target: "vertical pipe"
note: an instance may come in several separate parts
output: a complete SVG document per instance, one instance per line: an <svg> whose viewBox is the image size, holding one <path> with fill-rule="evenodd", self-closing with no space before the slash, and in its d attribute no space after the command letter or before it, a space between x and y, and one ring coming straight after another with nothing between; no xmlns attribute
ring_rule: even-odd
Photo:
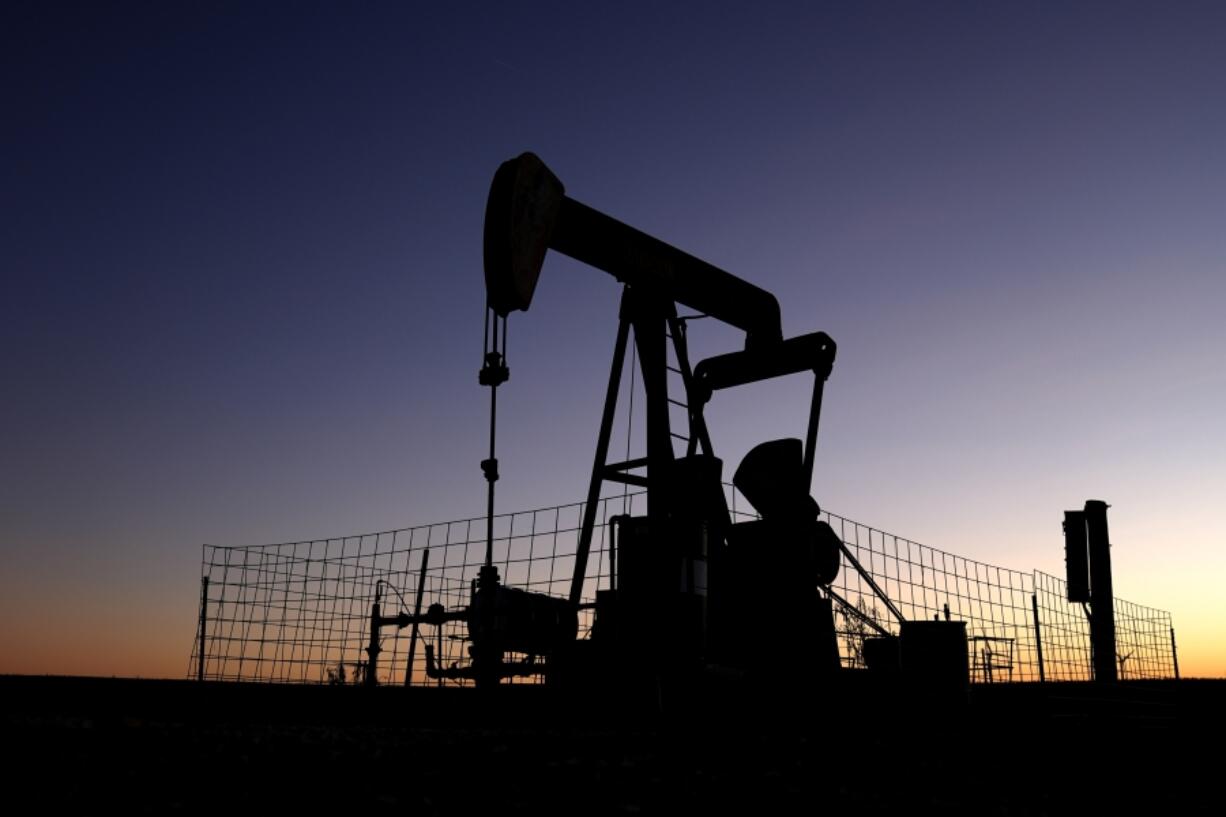
<svg viewBox="0 0 1226 817"><path fill-rule="evenodd" d="M204 678L206 661L205 649L206 639L207 611L209 578L205 575L202 579L202 585L198 657L198 671L197 680L203 682ZM1173 642L1173 628L1172 630L1172 644Z"/></svg>
<svg viewBox="0 0 1226 817"><path fill-rule="evenodd" d="M1045 682L1045 673L1042 647L1042 643L1039 612L1037 601L1037 594L1032 594L1033 623L1035 635L1035 640L1040 682Z"/></svg>
<svg viewBox="0 0 1226 817"><path fill-rule="evenodd" d="M1179 681L1180 677L1176 646L1175 633L1173 626L1170 629L1170 636L1175 679Z"/></svg>
<svg viewBox="0 0 1226 817"><path fill-rule="evenodd" d="M491 387L489 446L489 457L480 464L487 483L487 530L484 569L481 574L483 581L489 581L488 575L492 570L494 530L495 484L499 477L496 451L497 387L510 376L506 364L506 346L507 320L504 316L500 321L498 314L492 312L492 321L487 319L487 347L492 337L492 349L486 352L484 365L478 381ZM502 330L501 352L499 344L499 326Z"/></svg>
<svg viewBox="0 0 1226 817"><path fill-rule="evenodd" d="M412 675L419 632L419 625L425 582L429 559L429 549L425 548L423 552L418 582L414 612L404 685L408 687L412 682Z"/></svg>
<svg viewBox="0 0 1226 817"><path fill-rule="evenodd" d="M1108 503L1098 500L1086 500L1085 511L1089 552L1090 590L1093 613L1091 620L1091 639L1093 646L1094 675L1096 681L1110 683L1116 681L1118 677L1114 607L1107 514Z"/></svg>
<svg viewBox="0 0 1226 817"><path fill-rule="evenodd" d="M490 464L485 470L487 485L487 514L485 558L483 564L488 570L492 565L494 531L495 483L497 479L497 461L495 456L497 397L497 384L491 388L491 414L489 440L489 457L485 462Z"/></svg>

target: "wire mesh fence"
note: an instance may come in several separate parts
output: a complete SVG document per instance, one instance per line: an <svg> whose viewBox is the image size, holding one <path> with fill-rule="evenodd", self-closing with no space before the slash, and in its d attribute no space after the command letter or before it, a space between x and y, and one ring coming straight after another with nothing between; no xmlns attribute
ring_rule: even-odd
<svg viewBox="0 0 1226 817"><path fill-rule="evenodd" d="M424 602L459 611L469 603L472 582L484 560L487 521L484 517L347 537L242 547L203 546L201 611L188 674L214 680L301 683L351 683L365 679L373 603L380 600L383 615L415 614L419 584ZM1039 572L1013 570L951 554L830 513L822 513L863 569L863 574L845 562L831 589L841 661L848 667L862 667L864 639L883 632L897 635L900 622L872 585L876 585L905 619L947 619L967 622L968 665L972 682L1089 680L1093 674L1088 615L1083 606L1067 603L1064 580ZM493 558L505 585L559 597L570 594L584 503L495 516ZM467 661L466 627L461 621L423 627L410 664L411 628L380 627L376 677L380 684L442 684L426 677L426 644L442 667ZM1170 613L1116 598L1115 607L1120 678L1170 678L1177 674ZM610 580L608 523L613 516L644 512L645 496L640 493L601 499L582 596L589 603ZM746 503L729 491L733 520L751 519ZM592 610L580 609L579 638L590 635ZM526 676L518 682L539 682L539 676Z"/></svg>
<svg viewBox="0 0 1226 817"><path fill-rule="evenodd" d="M860 564L907 620L939 618L966 622L971 675L974 681L1020 681L1039 680L1032 597L1034 584L1032 574L988 564L952 554L828 513L828 520ZM867 618L892 634L898 634L898 623L860 573L845 565L832 587L846 604L836 605L836 626L845 663L862 666L862 643L865 636L874 634L862 619Z"/></svg>
<svg viewBox="0 0 1226 817"><path fill-rule="evenodd" d="M484 561L487 521L484 517L347 537L243 547L203 546L202 577L206 590L202 597L200 628L191 658L193 674L200 667L203 648L204 677L217 680L250 680L301 683L341 683L361 680L366 671L372 607L378 591L385 613L414 612L419 582L425 604L440 604L449 610L463 609L469 601L471 582ZM569 595L584 503L495 516L494 559L505 585L560 597ZM428 643L443 666L466 659L465 625L451 621L441 627L422 627L423 647L415 651L413 667L407 666L410 631L384 628L376 673L380 683L411 683L427 684L424 645ZM593 601L597 587L608 580L606 537L609 515L634 512L644 499L638 494L601 500L583 599ZM580 611L580 638L590 633L591 611ZM428 570L420 571L428 550Z"/></svg>
<svg viewBox="0 0 1226 817"><path fill-rule="evenodd" d="M1044 646L1044 668L1048 678L1061 681L1089 680L1092 675L1092 653L1088 618L1083 606L1067 602L1067 583L1062 579L1037 571L1034 575L1035 592L1041 615L1042 634Z"/></svg>

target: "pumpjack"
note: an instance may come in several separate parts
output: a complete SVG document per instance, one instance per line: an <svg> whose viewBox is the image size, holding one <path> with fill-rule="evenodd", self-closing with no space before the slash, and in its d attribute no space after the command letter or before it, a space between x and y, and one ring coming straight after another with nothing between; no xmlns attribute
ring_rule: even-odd
<svg viewBox="0 0 1226 817"><path fill-rule="evenodd" d="M433 677L470 680L485 688L515 675L543 674L548 682L567 684L594 678L632 682L645 677L660 685L683 681L714 667L750 674L761 671L763 654L787 662L789 676L797 680L836 671L839 665L829 586L840 570L840 554L851 558L810 494L823 392L835 359L837 344L822 331L784 339L778 300L767 291L569 197L556 175L533 153L525 153L500 165L493 179L484 216L484 261L487 305L484 358L478 381L491 389L490 454L481 464L488 487L486 552L466 610L446 611L439 607L393 617L372 616L372 663L378 650L374 634L380 626L465 621L469 630L470 662L439 668L427 646L427 673ZM528 310L550 249L613 275L623 286L613 356L568 598L560 598L504 586L493 562L494 488L499 476L495 448L498 387L509 379L505 338L510 313ZM738 466L731 481L759 514L751 521L733 520L723 486L723 465L713 448L703 411L719 392L759 381L804 373L813 380L805 437L770 440L752 449ZM612 519L609 586L596 589L594 602L584 597L599 500L606 481L645 490L646 514ZM610 460L610 442L631 336L645 398L646 456L624 461ZM691 365L687 347L687 321L679 305L744 332L744 347ZM578 613L594 607L591 638L577 640ZM670 405L685 408L685 432L670 425ZM683 400L669 395L669 368L682 379ZM507 661L515 653L531 656L526 660ZM678 366L669 366L668 345Z"/></svg>

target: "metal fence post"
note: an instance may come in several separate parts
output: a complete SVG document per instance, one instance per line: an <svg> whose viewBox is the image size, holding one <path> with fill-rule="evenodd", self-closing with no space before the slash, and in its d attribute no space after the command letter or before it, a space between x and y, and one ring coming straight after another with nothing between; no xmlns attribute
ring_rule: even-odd
<svg viewBox="0 0 1226 817"><path fill-rule="evenodd" d="M198 663L197 681L203 682L204 678L206 661L205 647L206 639L207 611L209 578L205 575L202 579L202 585L199 632Z"/></svg>
<svg viewBox="0 0 1226 817"><path fill-rule="evenodd" d="M1173 664L1175 679L1179 681L1180 677L1176 646L1175 633L1173 626L1170 629L1170 636Z"/></svg>
<svg viewBox="0 0 1226 817"><path fill-rule="evenodd" d="M1039 610L1037 599L1037 594L1032 594L1033 625L1035 635L1036 653L1040 682L1045 682L1045 675L1042 646Z"/></svg>

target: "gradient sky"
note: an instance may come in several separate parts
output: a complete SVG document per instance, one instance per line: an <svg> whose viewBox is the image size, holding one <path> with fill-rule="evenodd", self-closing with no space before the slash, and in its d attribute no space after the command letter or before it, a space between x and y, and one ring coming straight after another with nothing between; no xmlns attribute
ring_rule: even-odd
<svg viewBox="0 0 1226 817"><path fill-rule="evenodd" d="M894 3L508 4L5 4L0 30L3 98L0 335L0 672L183 676L197 616L200 544L250 544L362 532L481 514L488 393L477 385L484 300L480 238L486 191L497 164L527 149L540 154L576 197L776 293L788 335L824 329L840 344L826 396L813 492L824 508L936 547L1010 567L1063 574L1061 513L1093 497L1109 501L1116 593L1173 612L1184 674L1226 676L1226 429L1226 8L1219 3L1115 2L1103 3ZM551 255L531 311L511 318L511 382L500 391L500 511L577 501L588 476L616 321L619 286L607 275ZM756 441L802 434L808 382L800 377L719 396L708 417L728 473ZM735 348L736 335L695 325L695 355Z"/></svg>

